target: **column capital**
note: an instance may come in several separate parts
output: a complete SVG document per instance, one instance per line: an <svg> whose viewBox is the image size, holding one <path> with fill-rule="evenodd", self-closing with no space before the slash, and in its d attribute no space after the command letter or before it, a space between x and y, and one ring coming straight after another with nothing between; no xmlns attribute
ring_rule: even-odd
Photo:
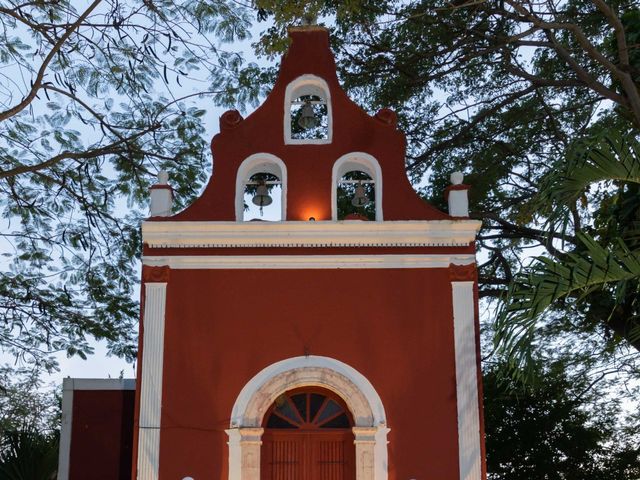
<svg viewBox="0 0 640 480"><path fill-rule="evenodd" d="M170 275L170 266L143 266L142 271L142 279L143 283L168 283Z"/></svg>
<svg viewBox="0 0 640 480"><path fill-rule="evenodd" d="M262 443L261 438L264 432L264 428L254 427L239 427L225 430L229 438L229 443L234 443L246 445L249 444L256 444L261 445Z"/></svg>
<svg viewBox="0 0 640 480"><path fill-rule="evenodd" d="M356 444L375 444L377 440L377 436L383 428L385 435L389 430L386 426L382 425L377 427L360 427L356 426L352 428L355 437L354 442Z"/></svg>
<svg viewBox="0 0 640 480"><path fill-rule="evenodd" d="M477 271L475 263L472 263L467 265L463 265L449 264L449 274L451 282L470 281L475 281L477 278Z"/></svg>

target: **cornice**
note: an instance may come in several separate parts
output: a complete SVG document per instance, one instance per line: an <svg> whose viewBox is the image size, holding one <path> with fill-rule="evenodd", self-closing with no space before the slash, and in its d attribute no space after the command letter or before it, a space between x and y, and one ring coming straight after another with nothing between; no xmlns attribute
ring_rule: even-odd
<svg viewBox="0 0 640 480"><path fill-rule="evenodd" d="M167 266L172 269L403 269L448 268L452 265L471 265L475 263L475 256L471 254L452 255L448 254L416 255L400 255L249 255L237 256L227 255L205 256L183 256L179 255L159 256L143 256L142 262L145 267Z"/></svg>
<svg viewBox="0 0 640 480"><path fill-rule="evenodd" d="M147 221L142 224L142 233L143 243L152 248L215 248L298 247L404 247L467 246L474 241L482 222L474 220L434 220L432 221L394 221L374 222L352 221L320 221L312 222L296 221L274 222L195 222Z"/></svg>

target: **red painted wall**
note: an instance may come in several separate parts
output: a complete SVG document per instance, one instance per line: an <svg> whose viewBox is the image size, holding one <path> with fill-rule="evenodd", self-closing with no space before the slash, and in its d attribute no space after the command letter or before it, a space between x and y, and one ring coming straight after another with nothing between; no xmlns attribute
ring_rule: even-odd
<svg viewBox="0 0 640 480"><path fill-rule="evenodd" d="M332 166L342 155L353 152L365 152L375 157L381 165L383 181L383 208L385 220L448 219L447 215L424 202L416 195L405 173L405 136L387 116L371 117L349 99L338 83L334 59L329 47L328 31L320 27L290 30L292 42L289 50L283 58L278 79L271 93L262 105L247 118L235 123L240 117L226 114L221 117L221 132L213 138L212 147L214 162L214 174L201 197L180 214L163 220L235 220L235 195L236 173L242 161L252 154L263 152L275 155L285 162L288 173L287 220L306 220L312 216L319 220L331 220ZM333 113L333 143L320 145L284 145L284 106L286 85L303 74L313 74L327 81L330 90Z"/></svg>
<svg viewBox="0 0 640 480"><path fill-rule="evenodd" d="M228 473L227 429L233 404L244 385L263 368L281 360L306 354L331 357L354 367L370 381L383 400L389 428L389 480L458 479L457 415L451 279L449 269L424 269L214 270L171 270L167 290L160 454L160 480L191 478L226 480ZM331 171L336 160L344 154L359 151L374 155L382 168L384 220L445 220L451 218L421 200L411 186L405 172L405 136L397 129L388 112L372 118L351 101L339 87L326 29L310 28L293 30L291 48L284 58L277 83L264 104L244 120L232 112L222 116L220 134L213 138L214 174L201 197L180 214L151 221L234 221L236 171L245 158L259 152L274 154L286 162L288 173L287 220L331 219ZM283 119L285 87L303 73L324 77L331 91L334 128L333 142L325 145L284 145ZM474 245L460 247L258 248L144 249L144 255L230 255L415 254L474 253Z"/></svg>
<svg viewBox="0 0 640 480"><path fill-rule="evenodd" d="M131 390L74 390L73 395L73 405L69 480L129 480L131 476L134 398L135 392Z"/></svg>
<svg viewBox="0 0 640 480"><path fill-rule="evenodd" d="M381 269L377 270L216 270L172 270L167 295L160 474L165 479L191 477L224 479L227 475L227 428L232 407L241 389L260 370L275 362L307 353L335 358L352 366L369 379L380 395L385 408L389 427L389 479L426 478L457 479L458 462L453 330L450 280L447 269Z"/></svg>

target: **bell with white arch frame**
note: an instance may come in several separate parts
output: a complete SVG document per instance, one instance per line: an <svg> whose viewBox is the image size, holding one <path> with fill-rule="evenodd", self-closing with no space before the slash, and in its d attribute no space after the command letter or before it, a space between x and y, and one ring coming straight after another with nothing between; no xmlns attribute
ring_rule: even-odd
<svg viewBox="0 0 640 480"><path fill-rule="evenodd" d="M364 187L360 181L356 187L354 196L351 202L353 206L358 207L363 207L367 205L370 201L366 195Z"/></svg>
<svg viewBox="0 0 640 480"><path fill-rule="evenodd" d="M318 119L315 115L311 100L309 99L304 101L304 104L301 110L300 116L298 121L298 125L305 130L317 127L319 123Z"/></svg>
<svg viewBox="0 0 640 480"><path fill-rule="evenodd" d="M255 205L260 207L260 211L262 214L262 208L271 204L272 200L268 193L268 189L264 181L261 181L257 187L256 191L256 195L253 197L252 201Z"/></svg>

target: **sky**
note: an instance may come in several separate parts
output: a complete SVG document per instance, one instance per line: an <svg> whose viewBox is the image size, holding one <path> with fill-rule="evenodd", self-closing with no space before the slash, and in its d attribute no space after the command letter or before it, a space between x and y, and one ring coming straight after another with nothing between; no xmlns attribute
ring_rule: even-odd
<svg viewBox="0 0 640 480"><path fill-rule="evenodd" d="M60 369L43 376L44 388L61 386L63 378L69 377L76 378L135 378L135 364L128 363L124 360L107 354L106 342L93 340L89 343L94 349L94 354L88 356L86 361L77 356L68 358L65 352L60 352L54 355ZM261 66L268 66L273 63L263 58L257 58L251 45L269 25L264 22L251 27L251 38L244 41L219 46L226 50L240 52L247 62L254 62ZM228 108L216 107L210 97L196 99L197 106L206 110L204 121L206 131L204 136L208 143L219 131L219 118ZM267 220L279 220L280 198L276 188L272 193L274 203L261 212L251 201L251 196L246 196L245 201L250 208L245 214L245 219L256 218ZM172 86L176 97L199 92L206 88L206 78L198 78L194 76L185 78L181 81L182 87ZM14 357L0 351L0 364L17 365ZM79 122L72 126L83 135L90 136L95 134L89 128ZM13 250L9 243L0 241L0 252ZM26 87L28 83L23 72L12 72L16 78L23 78ZM45 110L45 105L35 102L33 107L37 116L39 108ZM10 227L5 219L0 223L0 227L8 231ZM126 201L122 200L120 209L124 214L127 210ZM7 268L6 259L0 257L0 268ZM134 298L139 298L139 288L134 291ZM140 276L141 265L137 265L137 275ZM242 111L245 117L252 111ZM209 152L210 166L213 161Z"/></svg>

